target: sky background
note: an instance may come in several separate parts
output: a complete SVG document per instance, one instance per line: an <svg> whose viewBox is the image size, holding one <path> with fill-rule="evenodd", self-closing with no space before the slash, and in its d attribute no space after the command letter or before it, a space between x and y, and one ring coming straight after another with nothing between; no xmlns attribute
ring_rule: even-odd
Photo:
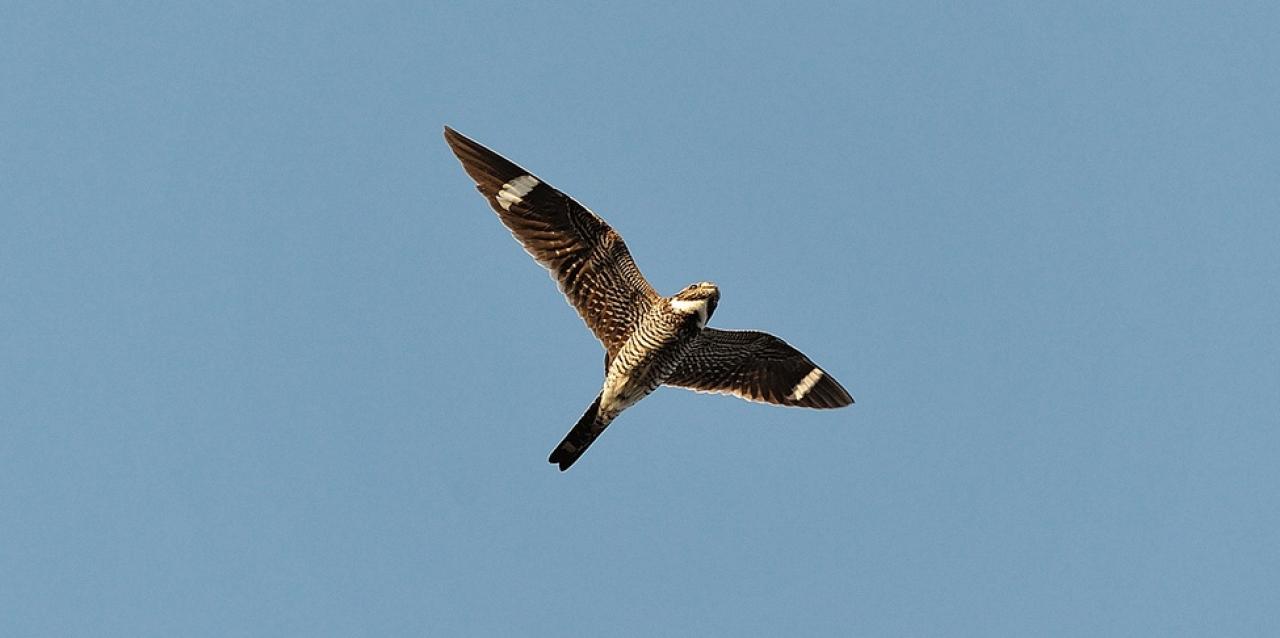
<svg viewBox="0 0 1280 638"><path fill-rule="evenodd" d="M469 4L6 3L0 14L0 628L4 636L797 635L1279 635L1280 604L1280 10L1272 3L927 4L895 3L576 6ZM567 474L545 458L599 391L602 351L545 274L519 248L478 195L440 137L445 123L492 147L600 213L624 236L644 274L665 294L707 278L723 289L713 326L770 330L797 346L844 383L859 403L841 411L802 411L664 388L624 414Z"/></svg>

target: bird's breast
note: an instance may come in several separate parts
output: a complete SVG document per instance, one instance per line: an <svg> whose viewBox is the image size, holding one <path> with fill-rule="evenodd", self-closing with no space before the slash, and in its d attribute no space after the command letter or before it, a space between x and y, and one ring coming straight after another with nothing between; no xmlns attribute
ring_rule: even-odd
<svg viewBox="0 0 1280 638"><path fill-rule="evenodd" d="M668 316L648 316L628 339L613 359L607 372L601 407L610 406L619 411L627 407L654 390L672 374L697 334L697 330L690 330L683 318Z"/></svg>

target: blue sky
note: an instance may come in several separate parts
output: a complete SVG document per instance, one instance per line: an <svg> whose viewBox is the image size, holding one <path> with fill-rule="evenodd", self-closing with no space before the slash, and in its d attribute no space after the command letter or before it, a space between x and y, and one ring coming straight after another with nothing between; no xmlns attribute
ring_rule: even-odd
<svg viewBox="0 0 1280 638"><path fill-rule="evenodd" d="M1280 431L1280 143L1280 12L1268 3L1104 3L1097 5L780 4L537 8L531 5L134 3L123 6L13 2L0 11L0 578L0 634L16 636L455 635L1274 635L1280 632ZM593 208L623 234L644 273L665 294L707 278L723 290L713 326L771 330L839 377L859 403L837 412L791 410L663 388L628 412L564 475L544 459L599 390L602 351L542 271L513 243L440 139L446 123L496 149Z"/></svg>

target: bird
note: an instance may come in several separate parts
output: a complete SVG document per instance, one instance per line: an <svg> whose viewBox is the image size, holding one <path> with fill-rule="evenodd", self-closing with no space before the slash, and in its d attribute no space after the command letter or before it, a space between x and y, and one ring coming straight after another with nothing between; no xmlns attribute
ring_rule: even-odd
<svg viewBox="0 0 1280 638"><path fill-rule="evenodd" d="M445 125L444 138L466 172L501 221L533 259L548 270L566 299L605 348L604 379L598 395L547 459L563 472L574 464L619 414L664 384L701 392L733 395L751 401L786 406L826 409L851 405L855 400L832 376L782 339L767 333L750 330L724 330L707 326L721 296L715 283L701 280L668 297L658 294L637 267L620 235L595 213L520 166Z"/></svg>

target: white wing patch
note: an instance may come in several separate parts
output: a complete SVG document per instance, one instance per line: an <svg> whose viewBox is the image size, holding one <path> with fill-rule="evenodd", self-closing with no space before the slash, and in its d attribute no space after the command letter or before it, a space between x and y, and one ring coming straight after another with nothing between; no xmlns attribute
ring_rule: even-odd
<svg viewBox="0 0 1280 638"><path fill-rule="evenodd" d="M538 179L530 175L522 175L511 180L503 185L496 196L496 200L503 209L509 211L512 205L518 204L522 202L524 196L540 183Z"/></svg>
<svg viewBox="0 0 1280 638"><path fill-rule="evenodd" d="M824 373L820 368L815 368L796 384L787 398L793 401L797 401L803 399L807 394L818 382L822 377Z"/></svg>

